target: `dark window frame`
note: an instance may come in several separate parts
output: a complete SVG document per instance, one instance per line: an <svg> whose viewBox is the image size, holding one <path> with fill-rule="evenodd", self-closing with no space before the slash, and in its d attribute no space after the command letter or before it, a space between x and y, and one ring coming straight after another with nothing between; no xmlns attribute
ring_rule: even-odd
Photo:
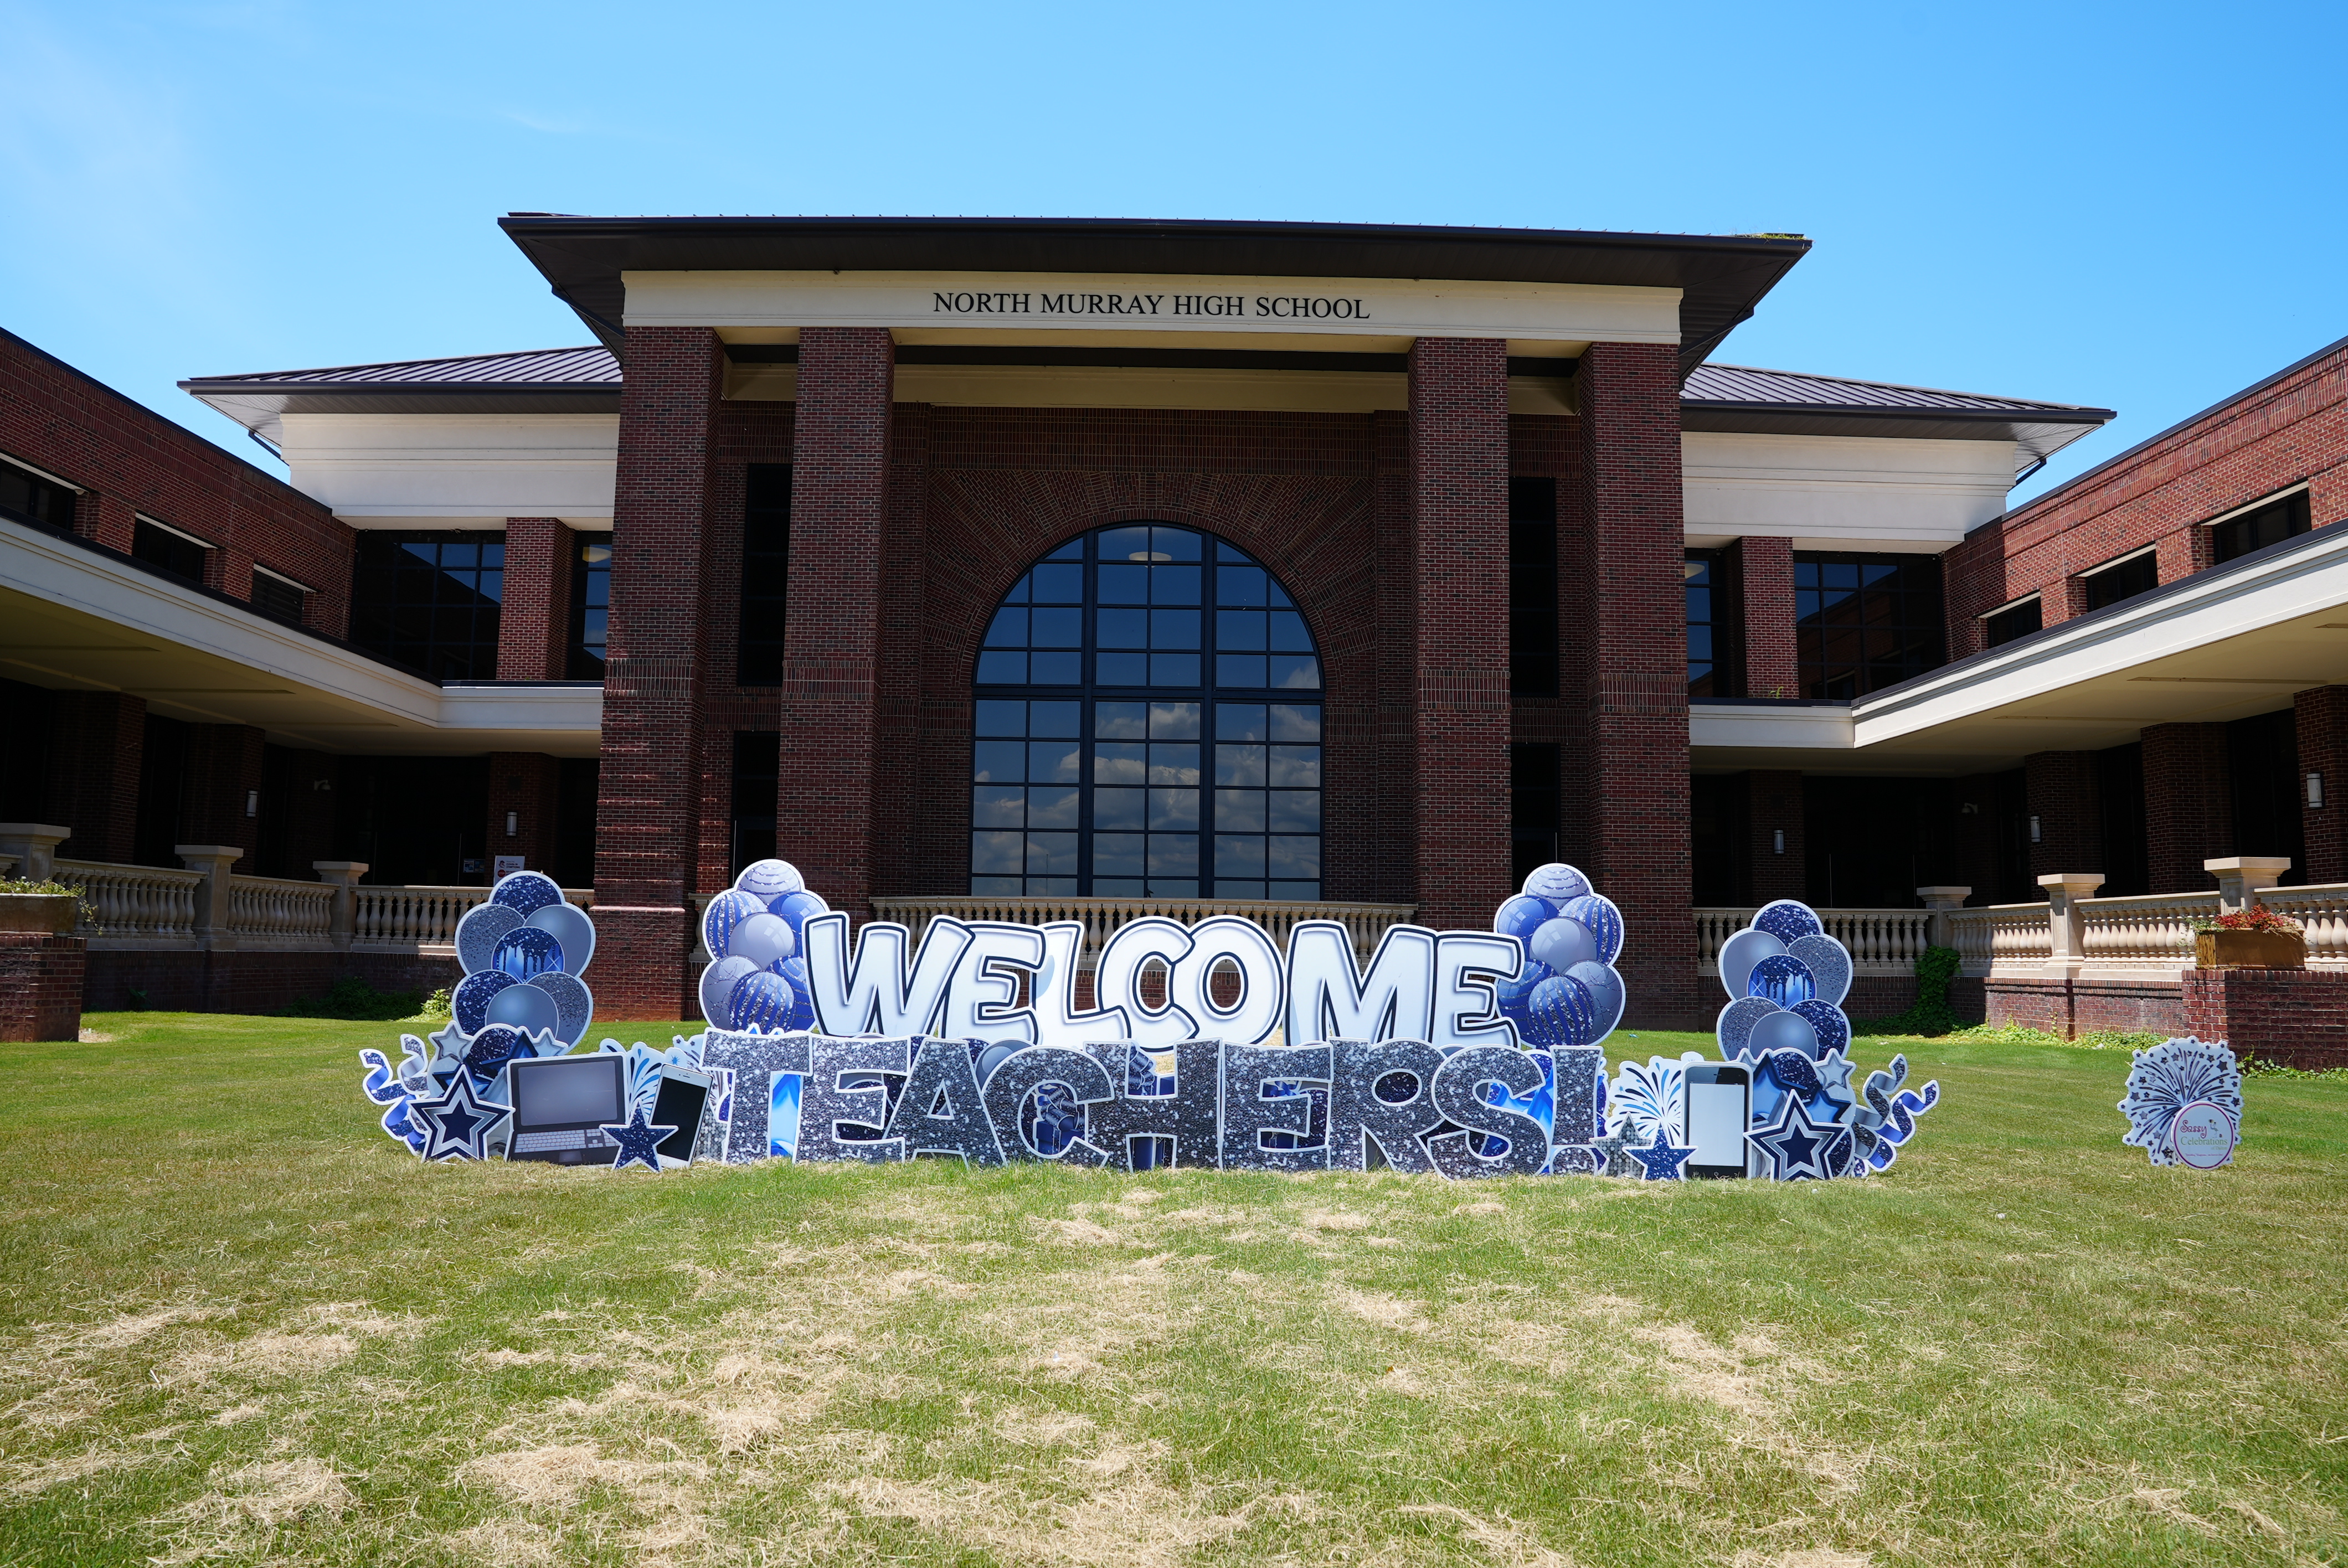
<svg viewBox="0 0 2348 1568"><path fill-rule="evenodd" d="M2157 548L2148 546L2078 575L2084 590L2086 614L2098 611L2159 587Z"/></svg>
<svg viewBox="0 0 2348 1568"><path fill-rule="evenodd" d="M206 586L210 556L216 546L173 526L142 514L135 514L131 557L195 586Z"/></svg>
<svg viewBox="0 0 2348 1568"><path fill-rule="evenodd" d="M2001 646L2034 633L2044 629L2044 595L2034 594L1980 617L1983 626L1983 646L1985 650Z"/></svg>
<svg viewBox="0 0 2348 1568"><path fill-rule="evenodd" d="M2210 530L2211 564L2219 566L2284 539L2312 531L2311 487L2302 483L2296 487L2200 525Z"/></svg>
<svg viewBox="0 0 2348 1568"><path fill-rule="evenodd" d="M18 460L0 456L0 516L54 532L72 534L80 491L73 486Z"/></svg>
<svg viewBox="0 0 2348 1568"><path fill-rule="evenodd" d="M779 791L781 732L751 730L733 733L730 785L730 874L737 876L747 866L775 855Z"/></svg>
<svg viewBox="0 0 2348 1568"><path fill-rule="evenodd" d="M579 559L572 564L572 587L566 668L569 678L576 680L600 680L605 676L608 663L608 620L613 555L611 533L582 533L577 536Z"/></svg>
<svg viewBox="0 0 2348 1568"><path fill-rule="evenodd" d="M385 661L435 681L496 679L499 632L501 620L505 540L502 530L366 530L358 531L354 556L349 641Z"/></svg>
<svg viewBox="0 0 2348 1568"><path fill-rule="evenodd" d="M1509 479L1509 622L1511 695L1540 698L1558 696L1560 689L1559 565L1557 538L1557 481L1551 477L1518 477Z"/></svg>
<svg viewBox="0 0 2348 1568"><path fill-rule="evenodd" d="M1684 549L1683 601L1686 613L1688 692L1691 699L1735 699L1747 695L1744 661L1743 594L1737 551L1732 548ZM1700 625L1706 630L1707 653L1703 660L1697 658L1695 630ZM1697 592L1704 594L1706 617L1700 621L1694 613ZM1700 566L1700 572L1689 572L1689 566ZM1696 673L1701 663L1704 673Z"/></svg>
<svg viewBox="0 0 2348 1568"><path fill-rule="evenodd" d="M304 624L308 598L313 589L256 563L252 569L248 602L257 613L296 626Z"/></svg>
<svg viewBox="0 0 2348 1568"><path fill-rule="evenodd" d="M1848 701L1899 683L1942 665L1946 659L1940 557L1931 555L1844 552L1795 552L1797 662L1804 698Z"/></svg>
<svg viewBox="0 0 2348 1568"><path fill-rule="evenodd" d="M790 464L752 464L747 466L739 596L736 684L747 687L781 685L786 649L789 544L793 470Z"/></svg>

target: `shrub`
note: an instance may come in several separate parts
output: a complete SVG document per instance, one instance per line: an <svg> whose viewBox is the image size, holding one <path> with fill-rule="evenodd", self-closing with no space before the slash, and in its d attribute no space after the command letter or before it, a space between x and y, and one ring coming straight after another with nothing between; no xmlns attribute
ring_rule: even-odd
<svg viewBox="0 0 2348 1568"><path fill-rule="evenodd" d="M277 1016L371 1021L396 1021L415 1016L419 1007L416 992L382 992L357 977L346 976L335 979L324 996L299 999L280 1011Z"/></svg>
<svg viewBox="0 0 2348 1568"><path fill-rule="evenodd" d="M1931 946L1919 955L1914 967L1918 988L1917 1001L1905 1012L1890 1018L1853 1021L1854 1035L1896 1035L1939 1036L1956 1029L1957 1020L1948 1001L1948 991L1961 966L1961 957L1955 948Z"/></svg>

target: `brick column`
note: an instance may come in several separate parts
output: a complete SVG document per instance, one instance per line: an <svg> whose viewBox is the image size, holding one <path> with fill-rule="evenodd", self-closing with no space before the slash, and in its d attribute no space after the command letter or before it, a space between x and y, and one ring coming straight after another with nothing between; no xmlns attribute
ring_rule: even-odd
<svg viewBox="0 0 2348 1568"><path fill-rule="evenodd" d="M59 692L55 695L46 790L49 815L73 830L62 851L67 858L127 864L133 858L147 707L142 698L114 692Z"/></svg>
<svg viewBox="0 0 2348 1568"><path fill-rule="evenodd" d="M801 332L795 421L790 550L781 707L785 757L776 814L778 855L795 865L832 907L868 918L872 891L880 607L893 384L893 343L885 329L810 328Z"/></svg>
<svg viewBox="0 0 2348 1568"><path fill-rule="evenodd" d="M2075 576L2065 576L2044 586L2040 594L2042 629L2087 613L2086 590L2084 579Z"/></svg>
<svg viewBox="0 0 2348 1568"><path fill-rule="evenodd" d="M499 680L561 680L567 675L572 568L578 552L575 535L557 519L540 518L507 518L503 595L499 620L498 674Z"/></svg>
<svg viewBox="0 0 2348 1568"><path fill-rule="evenodd" d="M560 771L559 759L538 753L491 753L489 759L487 856L521 855L527 869L551 873L555 852ZM508 814L514 816L514 834L507 834Z"/></svg>
<svg viewBox="0 0 2348 1568"><path fill-rule="evenodd" d="M1419 922L1438 927L1485 928L1510 887L1509 671L1508 636L1509 509L1506 344L1498 340L1419 339L1410 354L1409 480L1415 542L1416 884Z"/></svg>
<svg viewBox="0 0 2348 1568"><path fill-rule="evenodd" d="M258 860L259 817L246 815L249 796L263 786L263 731L251 726L229 724L189 725L177 838L185 842L239 848L248 868ZM257 809L273 809L273 803L263 802Z"/></svg>
<svg viewBox="0 0 2348 1568"><path fill-rule="evenodd" d="M2093 753L2082 752L2044 752L2024 757L2028 813L2040 820L2040 842L2029 845L2029 868L2033 876L2102 868L2103 857L2100 810Z"/></svg>
<svg viewBox="0 0 2348 1568"><path fill-rule="evenodd" d="M1737 543L1738 574L1742 588L1742 622L1746 671L1745 694L1751 697L1800 697L1792 545L1789 539L1750 536Z"/></svg>
<svg viewBox="0 0 2348 1568"><path fill-rule="evenodd" d="M715 333L705 328L630 328L616 477L609 661L605 678L597 824L596 897L599 956L592 981L602 1015L616 1019L681 1019L693 1016L689 976L701 771L704 686L703 533L710 481L712 428L721 398L723 359Z"/></svg>
<svg viewBox="0 0 2348 1568"><path fill-rule="evenodd" d="M2298 787L2307 881L2318 885L2348 882L2348 686L2331 685L2302 691L2294 699L2300 776ZM2312 808L2307 802L2306 775L2311 773L2322 774L2323 805Z"/></svg>
<svg viewBox="0 0 2348 1568"><path fill-rule="evenodd" d="M1746 774L1747 845L1746 893L1756 906L1782 898L1803 899L1806 894L1805 799L1800 772L1754 770ZM1783 854L1776 850L1776 834L1781 830L1786 837Z"/></svg>
<svg viewBox="0 0 2348 1568"><path fill-rule="evenodd" d="M1629 991L1628 1022L1647 1027L1694 1028L1711 1023L1698 995L1694 926L1691 907L1689 739L1682 566L1684 548L1676 350L1667 345L1598 343L1585 352L1580 374L1583 538L1577 549L1578 612L1591 629L1594 657L1567 675L1587 713L1587 744L1569 759L1568 789L1581 791L1589 825L1586 872L1622 909L1631 936L1621 966Z"/></svg>
<svg viewBox="0 0 2348 1568"><path fill-rule="evenodd" d="M2142 731L2146 821L2151 892L2207 892L2212 883L2201 862L2231 853L2233 837L2230 770L2225 726L2221 723L2171 723L2148 726Z"/></svg>

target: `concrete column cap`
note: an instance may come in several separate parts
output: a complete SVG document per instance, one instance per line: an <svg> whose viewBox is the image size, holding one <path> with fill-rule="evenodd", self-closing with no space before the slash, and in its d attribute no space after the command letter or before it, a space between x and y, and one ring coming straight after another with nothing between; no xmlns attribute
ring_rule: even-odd
<svg viewBox="0 0 2348 1568"><path fill-rule="evenodd" d="M2289 870L2293 863L2291 856L2232 856L2209 859L2202 862L2205 870L2214 874L2231 872L2259 873L2269 872L2279 874ZM0 826L0 833L5 833L5 828Z"/></svg>
<svg viewBox="0 0 2348 1568"><path fill-rule="evenodd" d="M61 842L71 836L71 829L68 825L32 823L0 823L0 840L49 839L53 842Z"/></svg>
<svg viewBox="0 0 2348 1568"><path fill-rule="evenodd" d="M2043 876L2035 879L2038 886L2051 889L2059 888L2068 892L2082 888L2090 893L2103 885L2106 877L2102 873L2068 873Z"/></svg>
<svg viewBox="0 0 2348 1568"><path fill-rule="evenodd" d="M174 845L173 853L184 859L204 859L227 863L241 858L244 852L241 846L218 845Z"/></svg>
<svg viewBox="0 0 2348 1568"><path fill-rule="evenodd" d="M1972 890L1971 886L1930 886L1916 888L1919 897L1929 900L1935 897L1953 897L1961 900L1970 896Z"/></svg>
<svg viewBox="0 0 2348 1568"><path fill-rule="evenodd" d="M370 863L329 861L316 861L312 863L313 869L327 876L329 879L343 876L355 879L370 869Z"/></svg>

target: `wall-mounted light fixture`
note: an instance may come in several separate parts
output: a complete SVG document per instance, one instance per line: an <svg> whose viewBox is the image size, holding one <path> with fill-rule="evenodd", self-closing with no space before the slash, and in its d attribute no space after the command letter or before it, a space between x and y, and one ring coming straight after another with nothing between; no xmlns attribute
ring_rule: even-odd
<svg viewBox="0 0 2348 1568"><path fill-rule="evenodd" d="M519 815L517 811L510 811L506 814L505 827L505 835L510 838L518 836Z"/></svg>
<svg viewBox="0 0 2348 1568"><path fill-rule="evenodd" d="M2323 779L2321 772L2312 771L2305 774L2306 803L2309 809L2322 809L2324 804L2323 794Z"/></svg>
<svg viewBox="0 0 2348 1568"><path fill-rule="evenodd" d="M249 818L257 817L259 799L259 793L257 789L248 790L245 804L244 815Z"/></svg>
<svg viewBox="0 0 2348 1568"><path fill-rule="evenodd" d="M1786 853L1786 836L1784 828L1774 829L1774 854L1782 855Z"/></svg>
<svg viewBox="0 0 2348 1568"><path fill-rule="evenodd" d="M2041 819L2036 815L2031 815L2029 819L2029 841L2034 845L2042 842Z"/></svg>

